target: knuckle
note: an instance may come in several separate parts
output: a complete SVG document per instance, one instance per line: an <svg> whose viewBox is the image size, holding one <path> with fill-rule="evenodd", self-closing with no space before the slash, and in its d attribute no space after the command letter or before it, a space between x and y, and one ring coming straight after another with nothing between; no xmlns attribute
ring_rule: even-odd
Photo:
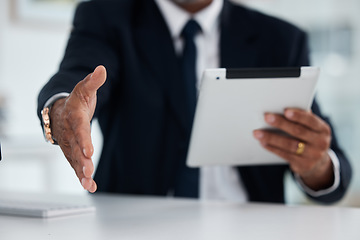
<svg viewBox="0 0 360 240"><path fill-rule="evenodd" d="M83 112L78 110L73 110L75 111L70 111L68 112L68 116L66 120L67 124L68 122L69 129L74 129L74 130L78 129L85 120L84 114Z"/></svg>
<svg viewBox="0 0 360 240"><path fill-rule="evenodd" d="M80 101L80 102L85 103L89 102L89 96L86 95L86 93L85 95L83 91L76 91L75 94Z"/></svg>
<svg viewBox="0 0 360 240"><path fill-rule="evenodd" d="M62 113L59 117L61 123L66 123L67 121L67 111L66 111Z"/></svg>
<svg viewBox="0 0 360 240"><path fill-rule="evenodd" d="M85 129L82 127L78 127L74 129L74 136L76 136L78 138L83 138L87 136L87 132L83 130Z"/></svg>
<svg viewBox="0 0 360 240"><path fill-rule="evenodd" d="M300 112L296 109L292 109L292 117L291 118L295 120L299 119L302 115L301 116L301 112Z"/></svg>
<svg viewBox="0 0 360 240"><path fill-rule="evenodd" d="M62 134L61 140L62 144L66 147L71 148L71 146L70 142L73 137L72 133L70 132L72 131L69 131L65 129L63 130L61 136Z"/></svg>
<svg viewBox="0 0 360 240"><path fill-rule="evenodd" d="M329 147L330 142L328 138L323 138L319 140L318 143L319 148L323 150L326 149L330 148Z"/></svg>
<svg viewBox="0 0 360 240"><path fill-rule="evenodd" d="M321 159L323 157L324 153L323 151L317 151L314 153L313 154L314 159Z"/></svg>
<svg viewBox="0 0 360 240"><path fill-rule="evenodd" d="M65 138L62 138L62 143L61 141L62 146L66 148L66 149L70 149L71 151L71 145L69 140Z"/></svg>
<svg viewBox="0 0 360 240"><path fill-rule="evenodd" d="M296 151L298 147L298 142L296 141L292 141L294 140L290 141L289 139L288 144L288 149L290 149L294 151Z"/></svg>
<svg viewBox="0 0 360 240"><path fill-rule="evenodd" d="M299 136L304 134L305 131L303 127L299 125L296 125L294 128L294 133Z"/></svg>
<svg viewBox="0 0 360 240"><path fill-rule="evenodd" d="M325 124L324 131L325 134L330 135L331 135L332 131L331 133L331 129L329 125L327 124Z"/></svg>
<svg viewBox="0 0 360 240"><path fill-rule="evenodd" d="M74 89L73 93L74 97L75 97L81 102L79 103L85 104L87 105L90 101L90 99L92 95L87 91L85 86L86 82L83 80L78 83L78 84Z"/></svg>

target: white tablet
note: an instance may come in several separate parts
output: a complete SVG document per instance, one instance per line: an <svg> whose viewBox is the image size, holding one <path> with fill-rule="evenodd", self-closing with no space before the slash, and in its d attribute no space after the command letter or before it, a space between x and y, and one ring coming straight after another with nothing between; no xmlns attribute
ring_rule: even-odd
<svg viewBox="0 0 360 240"><path fill-rule="evenodd" d="M263 128L270 128L264 120L264 112L283 113L284 109L290 107L304 109L310 109L314 97L315 87L319 73L319 69L315 67L302 67L300 68L278 68L256 69L208 69L203 73L192 131L187 160L187 166L224 165L247 165L270 164L287 164L284 160L264 149L253 136L253 130Z"/></svg>

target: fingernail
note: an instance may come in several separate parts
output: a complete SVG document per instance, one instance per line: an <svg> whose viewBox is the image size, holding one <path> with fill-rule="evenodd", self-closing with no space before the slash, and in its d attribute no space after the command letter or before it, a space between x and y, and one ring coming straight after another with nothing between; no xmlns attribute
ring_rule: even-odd
<svg viewBox="0 0 360 240"><path fill-rule="evenodd" d="M285 116L288 118L292 118L294 115L294 111L290 110L286 110L288 111L285 111Z"/></svg>
<svg viewBox="0 0 360 240"><path fill-rule="evenodd" d="M85 176L85 166L83 166L83 173Z"/></svg>
<svg viewBox="0 0 360 240"><path fill-rule="evenodd" d="M85 157L87 157L87 153L85 148L83 148L83 153Z"/></svg>
<svg viewBox="0 0 360 240"><path fill-rule="evenodd" d="M267 114L265 117L266 122L270 123L274 123L275 121L275 116L272 114Z"/></svg>
<svg viewBox="0 0 360 240"><path fill-rule="evenodd" d="M86 190L85 186L84 188L85 180L87 179L83 178L82 177L81 183L84 189Z"/></svg>
<svg viewBox="0 0 360 240"><path fill-rule="evenodd" d="M254 137L257 139L259 139L263 138L264 134L260 131L255 131L254 133Z"/></svg>
<svg viewBox="0 0 360 240"><path fill-rule="evenodd" d="M89 190L90 193L94 193L95 191L94 187L94 183L93 182Z"/></svg>

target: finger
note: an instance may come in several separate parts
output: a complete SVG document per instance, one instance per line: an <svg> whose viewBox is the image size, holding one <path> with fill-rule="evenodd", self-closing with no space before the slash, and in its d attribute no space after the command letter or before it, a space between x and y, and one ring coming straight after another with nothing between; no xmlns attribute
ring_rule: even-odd
<svg viewBox="0 0 360 240"><path fill-rule="evenodd" d="M82 178L81 181L81 183L84 189L92 193L94 193L97 189L97 185L95 181L93 179L89 178Z"/></svg>
<svg viewBox="0 0 360 240"><path fill-rule="evenodd" d="M81 178L81 184L85 190L89 190L91 188L93 180L91 178L87 178L83 177L85 178Z"/></svg>
<svg viewBox="0 0 360 240"><path fill-rule="evenodd" d="M310 172L314 169L316 165L320 163L319 160L321 158L317 157L305 157L303 154L299 155L291 153L288 152L273 146L262 143L262 146L267 150L277 155L289 163L291 168L293 172L303 175ZM311 152L314 149L312 148ZM322 159L323 159L324 159L322 155Z"/></svg>
<svg viewBox="0 0 360 240"><path fill-rule="evenodd" d="M72 154L69 161L75 172L77 176L81 182L84 188L88 190L91 186L92 185L87 183L89 182L82 179L92 179L91 177L94 171L94 166L92 160L89 158L84 157L81 150L80 149L79 145L77 145L76 139L71 139L73 140L69 143L71 144L73 153Z"/></svg>
<svg viewBox="0 0 360 240"><path fill-rule="evenodd" d="M290 135L298 139L306 142L310 142L315 138L317 138L318 133L313 131L305 126L288 120L284 117L282 115L270 113L266 113L265 116L265 121L270 125L281 130Z"/></svg>
<svg viewBox="0 0 360 240"><path fill-rule="evenodd" d="M94 167L93 163L91 159L85 159L83 163L83 173L85 177L90 178L91 178L92 175L94 171Z"/></svg>
<svg viewBox="0 0 360 240"><path fill-rule="evenodd" d="M85 190L89 190L90 189L92 185L92 181L91 174L87 173L91 176L87 177L86 177L84 172L86 171L84 165L81 169L82 164L80 163L83 161L75 161L77 160L71 162L73 163L71 164L82 186ZM87 160L87 162L92 162L88 160Z"/></svg>
<svg viewBox="0 0 360 240"><path fill-rule="evenodd" d="M89 121L82 124L78 123L79 119L83 119L87 117L75 117L73 122L71 117L65 120L64 124L64 128L62 132L61 137L58 142L68 161L74 170L80 182L83 183L82 178L91 178L94 171L94 166L92 161L91 156L93 152L93 147L91 141L90 129L90 125ZM81 144L88 136L89 147L85 148ZM89 189L91 185L85 183L84 188ZM83 149L89 149L87 154ZM83 130L86 129L82 126L88 126L87 130Z"/></svg>
<svg viewBox="0 0 360 240"><path fill-rule="evenodd" d="M273 146L262 143L262 146L269 151L277 155L286 161L290 163L298 161L303 161L302 156L298 155L296 155L293 153L286 151L283 150Z"/></svg>
<svg viewBox="0 0 360 240"><path fill-rule="evenodd" d="M79 149L80 149L78 155L82 154L85 158L80 158L80 165L81 165L84 176L90 178L94 171L94 166L92 161L91 158L93 154L94 149L92 144L90 131L90 127L89 125L88 129L80 128L75 129L74 132L77 137L75 140L74 144L78 145Z"/></svg>
<svg viewBox="0 0 360 240"><path fill-rule="evenodd" d="M91 159L85 157L82 152L78 144L77 143L75 138L66 139L62 138L59 144L63 152L69 163L74 170L76 174L80 181L81 181L81 179L85 177L85 173L88 176L92 174L93 170L93 164L91 160ZM91 171L91 174L88 172Z"/></svg>
<svg viewBox="0 0 360 240"><path fill-rule="evenodd" d="M90 166L92 163L89 164L90 161L91 163L91 159L86 158L82 153L82 152L80 148L76 143L76 140L74 140L69 142L71 146L70 153L68 156L66 156L70 164L74 170L77 176L80 180L85 177L84 171L84 167L90 169L91 171L91 166ZM86 169L85 170L88 174L88 170Z"/></svg>
<svg viewBox="0 0 360 240"><path fill-rule="evenodd" d="M80 180L85 177L91 177L93 170L94 172L94 167L91 159L86 157L81 149L82 149L77 141L77 133L76 135L71 127L71 120L70 124L67 118L63 123L60 131L61 133L59 138L58 143L66 158Z"/></svg>
<svg viewBox="0 0 360 240"><path fill-rule="evenodd" d="M82 89L85 96L90 96L96 93L97 90L105 83L107 74L104 66L100 65L101 66L96 67L94 71L91 75L86 77L83 82L83 89Z"/></svg>
<svg viewBox="0 0 360 240"><path fill-rule="evenodd" d="M262 145L268 145L282 150L283 151L293 154L295 153L298 147L298 145L299 141L293 138L269 131L263 130L255 130L253 133L255 138L259 140ZM303 153L305 156L305 151Z"/></svg>
<svg viewBox="0 0 360 240"><path fill-rule="evenodd" d="M289 163L291 168L293 172L300 174L304 171L304 164L306 161L300 156L295 155L277 148L269 145L263 145L264 148L280 157L284 160Z"/></svg>
<svg viewBox="0 0 360 240"><path fill-rule="evenodd" d="M310 111L301 110L301 109L290 108L285 110L284 115L287 119L296 123L298 123L307 127L308 128L318 132L324 132L330 134L330 128L327 123L317 116Z"/></svg>
<svg viewBox="0 0 360 240"><path fill-rule="evenodd" d="M89 189L88 190L89 192L94 193L97 189L97 185L95 181L93 180L92 179L92 183Z"/></svg>
<svg viewBox="0 0 360 240"><path fill-rule="evenodd" d="M78 144L82 152L86 158L91 158L93 154L94 150L92 143L91 134L91 128L90 123L91 119L89 119L88 115L81 111L76 111L70 113L67 120L68 122L75 137L76 135L76 144Z"/></svg>
<svg viewBox="0 0 360 240"><path fill-rule="evenodd" d="M263 146L265 145L269 146L274 147L288 153L296 155L298 148L299 140L271 131L261 130L255 130L253 133L255 138L258 139ZM314 159L318 159L322 158L327 151L309 143L304 143L305 147L304 151L299 155L303 158Z"/></svg>
<svg viewBox="0 0 360 240"><path fill-rule="evenodd" d="M63 152L71 152L71 154L69 155L65 155L82 185L84 189L91 191L91 189L94 189L91 177L92 174L94 170L94 166L91 160L86 158L82 155L81 151L78 145L75 144L76 140L72 140L68 145L72 147L64 147L64 144L62 147ZM96 187L95 190L92 190L93 192L96 191Z"/></svg>

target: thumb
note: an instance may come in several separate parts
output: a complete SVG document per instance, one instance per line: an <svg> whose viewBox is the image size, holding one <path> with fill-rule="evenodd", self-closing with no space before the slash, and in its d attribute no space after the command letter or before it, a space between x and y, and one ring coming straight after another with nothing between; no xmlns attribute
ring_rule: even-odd
<svg viewBox="0 0 360 240"><path fill-rule="evenodd" d="M85 95L90 96L96 93L97 90L105 83L107 75L105 66L99 65L101 66L96 67L93 73L88 76L84 79L83 90L85 94Z"/></svg>

